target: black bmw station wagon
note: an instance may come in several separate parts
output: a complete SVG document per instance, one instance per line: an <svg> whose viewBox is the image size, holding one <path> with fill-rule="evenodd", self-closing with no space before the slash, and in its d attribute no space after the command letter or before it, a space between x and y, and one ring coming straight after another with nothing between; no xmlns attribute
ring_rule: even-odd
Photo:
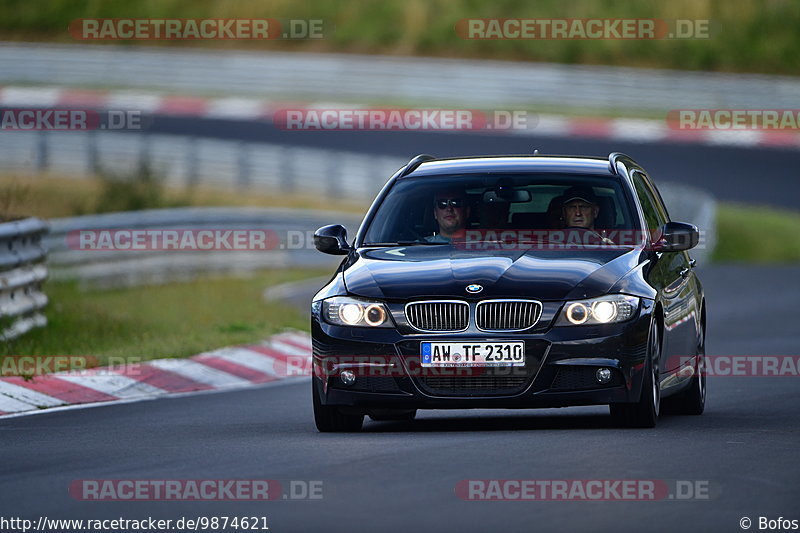
<svg viewBox="0 0 800 533"><path fill-rule="evenodd" d="M618 424L635 427L654 427L664 406L679 414L702 414L705 402L705 378L702 372L706 316L704 294L688 251L699 243L699 231L694 225L672 221L649 174L628 156L614 152L607 158L529 155L442 159L418 155L389 179L371 206L351 244L342 225L324 226L314 234L318 251L345 256L332 279L313 297L311 322L313 343L312 397L316 427L321 431L359 431L366 415L375 420L412 420L419 409L520 408L607 405Z"/></svg>

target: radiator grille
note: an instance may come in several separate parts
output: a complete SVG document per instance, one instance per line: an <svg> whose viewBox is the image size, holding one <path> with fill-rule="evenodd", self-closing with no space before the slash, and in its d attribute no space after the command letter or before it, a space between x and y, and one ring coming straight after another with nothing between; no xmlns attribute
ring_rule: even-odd
<svg viewBox="0 0 800 533"><path fill-rule="evenodd" d="M468 377L434 376L425 376L420 378L418 382L426 392L436 395L457 396L483 396L506 395L522 392L530 380L530 376L524 375L492 375Z"/></svg>
<svg viewBox="0 0 800 533"><path fill-rule="evenodd" d="M489 300L479 302L476 309L476 324L479 329L489 331L518 331L528 329L535 325L541 314L541 303L531 300Z"/></svg>
<svg viewBox="0 0 800 533"><path fill-rule="evenodd" d="M405 310L408 322L416 329L426 331L461 331L467 329L469 321L469 306L466 302L452 301L425 301L408 303Z"/></svg>

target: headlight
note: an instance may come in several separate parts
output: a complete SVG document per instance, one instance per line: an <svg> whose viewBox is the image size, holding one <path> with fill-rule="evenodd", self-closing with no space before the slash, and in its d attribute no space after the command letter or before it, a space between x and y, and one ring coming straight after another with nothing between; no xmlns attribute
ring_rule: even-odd
<svg viewBox="0 0 800 533"><path fill-rule="evenodd" d="M637 297L625 295L610 295L592 299L566 302L564 307L556 323L557 326L586 325L606 324L625 321L632 317L638 308L639 301Z"/></svg>
<svg viewBox="0 0 800 533"><path fill-rule="evenodd" d="M327 299L322 302L322 315L325 321L331 324L343 326L370 327L393 327L388 311L384 304L340 296Z"/></svg>

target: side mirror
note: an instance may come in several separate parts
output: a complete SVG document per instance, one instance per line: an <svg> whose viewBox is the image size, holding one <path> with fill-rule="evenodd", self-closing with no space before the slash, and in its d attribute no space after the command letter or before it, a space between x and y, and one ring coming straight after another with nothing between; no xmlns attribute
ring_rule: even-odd
<svg viewBox="0 0 800 533"><path fill-rule="evenodd" d="M660 230L661 235L659 240L653 243L653 247L656 251L665 252L681 251L688 250L695 247L699 241L699 232L697 227L691 224L679 222L670 222L662 226Z"/></svg>
<svg viewBox="0 0 800 533"><path fill-rule="evenodd" d="M324 226L316 230L314 234L314 244L318 251L328 254L335 255L345 255L350 251L350 247L347 242L347 231L343 226L337 224Z"/></svg>

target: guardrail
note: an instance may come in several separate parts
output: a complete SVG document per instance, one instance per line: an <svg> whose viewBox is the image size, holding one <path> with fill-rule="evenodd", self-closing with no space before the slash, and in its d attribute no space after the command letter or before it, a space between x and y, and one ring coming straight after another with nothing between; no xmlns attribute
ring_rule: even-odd
<svg viewBox="0 0 800 533"><path fill-rule="evenodd" d="M8 341L16 338L33 328L45 326L47 322L46 318L41 312L48 302L47 296L41 291L41 286L48 276L48 270L45 263L47 252L42 239L47 230L47 224L36 218L29 218L0 224L0 341Z"/></svg>
<svg viewBox="0 0 800 533"><path fill-rule="evenodd" d="M347 226L350 237L354 235L361 221L359 216L337 212L276 208L202 208L189 207L94 215L50 220L51 229L44 242L50 251L49 262L53 279L78 279L86 288L103 288L163 283L176 280L188 279L204 274L241 274L264 268L310 267L332 269L342 258L318 253L313 246L312 232L322 225L337 223ZM121 230L220 230L255 229L268 231L278 238L273 248L261 251L218 250L214 251L178 251L82 250L68 246L68 233L80 230ZM691 255L701 263L706 262L715 242L714 199L702 191L680 185L660 184L660 189L673 219L695 223L703 232L702 246L692 251Z"/></svg>
<svg viewBox="0 0 800 533"><path fill-rule="evenodd" d="M103 171L115 176L132 175L144 167L165 180L165 185L183 187L206 185L273 192L314 194L326 197L366 201L371 200L389 176L406 162L399 158L346 151L303 147L279 144L253 143L171 135L98 131L76 132L66 135L61 132L16 132L4 135L0 148L0 161L5 170L38 173L53 169L60 175L83 177Z"/></svg>
<svg viewBox="0 0 800 533"><path fill-rule="evenodd" d="M800 97L800 81L797 77L697 72L600 66L586 66L462 59L270 52L218 51L147 47L0 43L0 83L160 89L185 94L249 95L264 98L357 102L400 102L413 105L527 109L532 107L659 111L690 108L795 108Z"/></svg>
<svg viewBox="0 0 800 533"><path fill-rule="evenodd" d="M299 209L267 208L204 208L186 207L93 215L55 219L50 220L50 232L44 241L49 251L52 279L78 279L84 288L105 288L163 283L189 279L205 274L238 275L265 268L314 267L332 269L342 259L318 253L313 246L312 234L318 227L332 223L343 223L354 235L361 217L340 213ZM242 229L267 231L281 240L273 248L261 251L227 250L201 251L174 251L82 250L69 247L67 237L70 232L80 230L121 230L233 230Z"/></svg>

